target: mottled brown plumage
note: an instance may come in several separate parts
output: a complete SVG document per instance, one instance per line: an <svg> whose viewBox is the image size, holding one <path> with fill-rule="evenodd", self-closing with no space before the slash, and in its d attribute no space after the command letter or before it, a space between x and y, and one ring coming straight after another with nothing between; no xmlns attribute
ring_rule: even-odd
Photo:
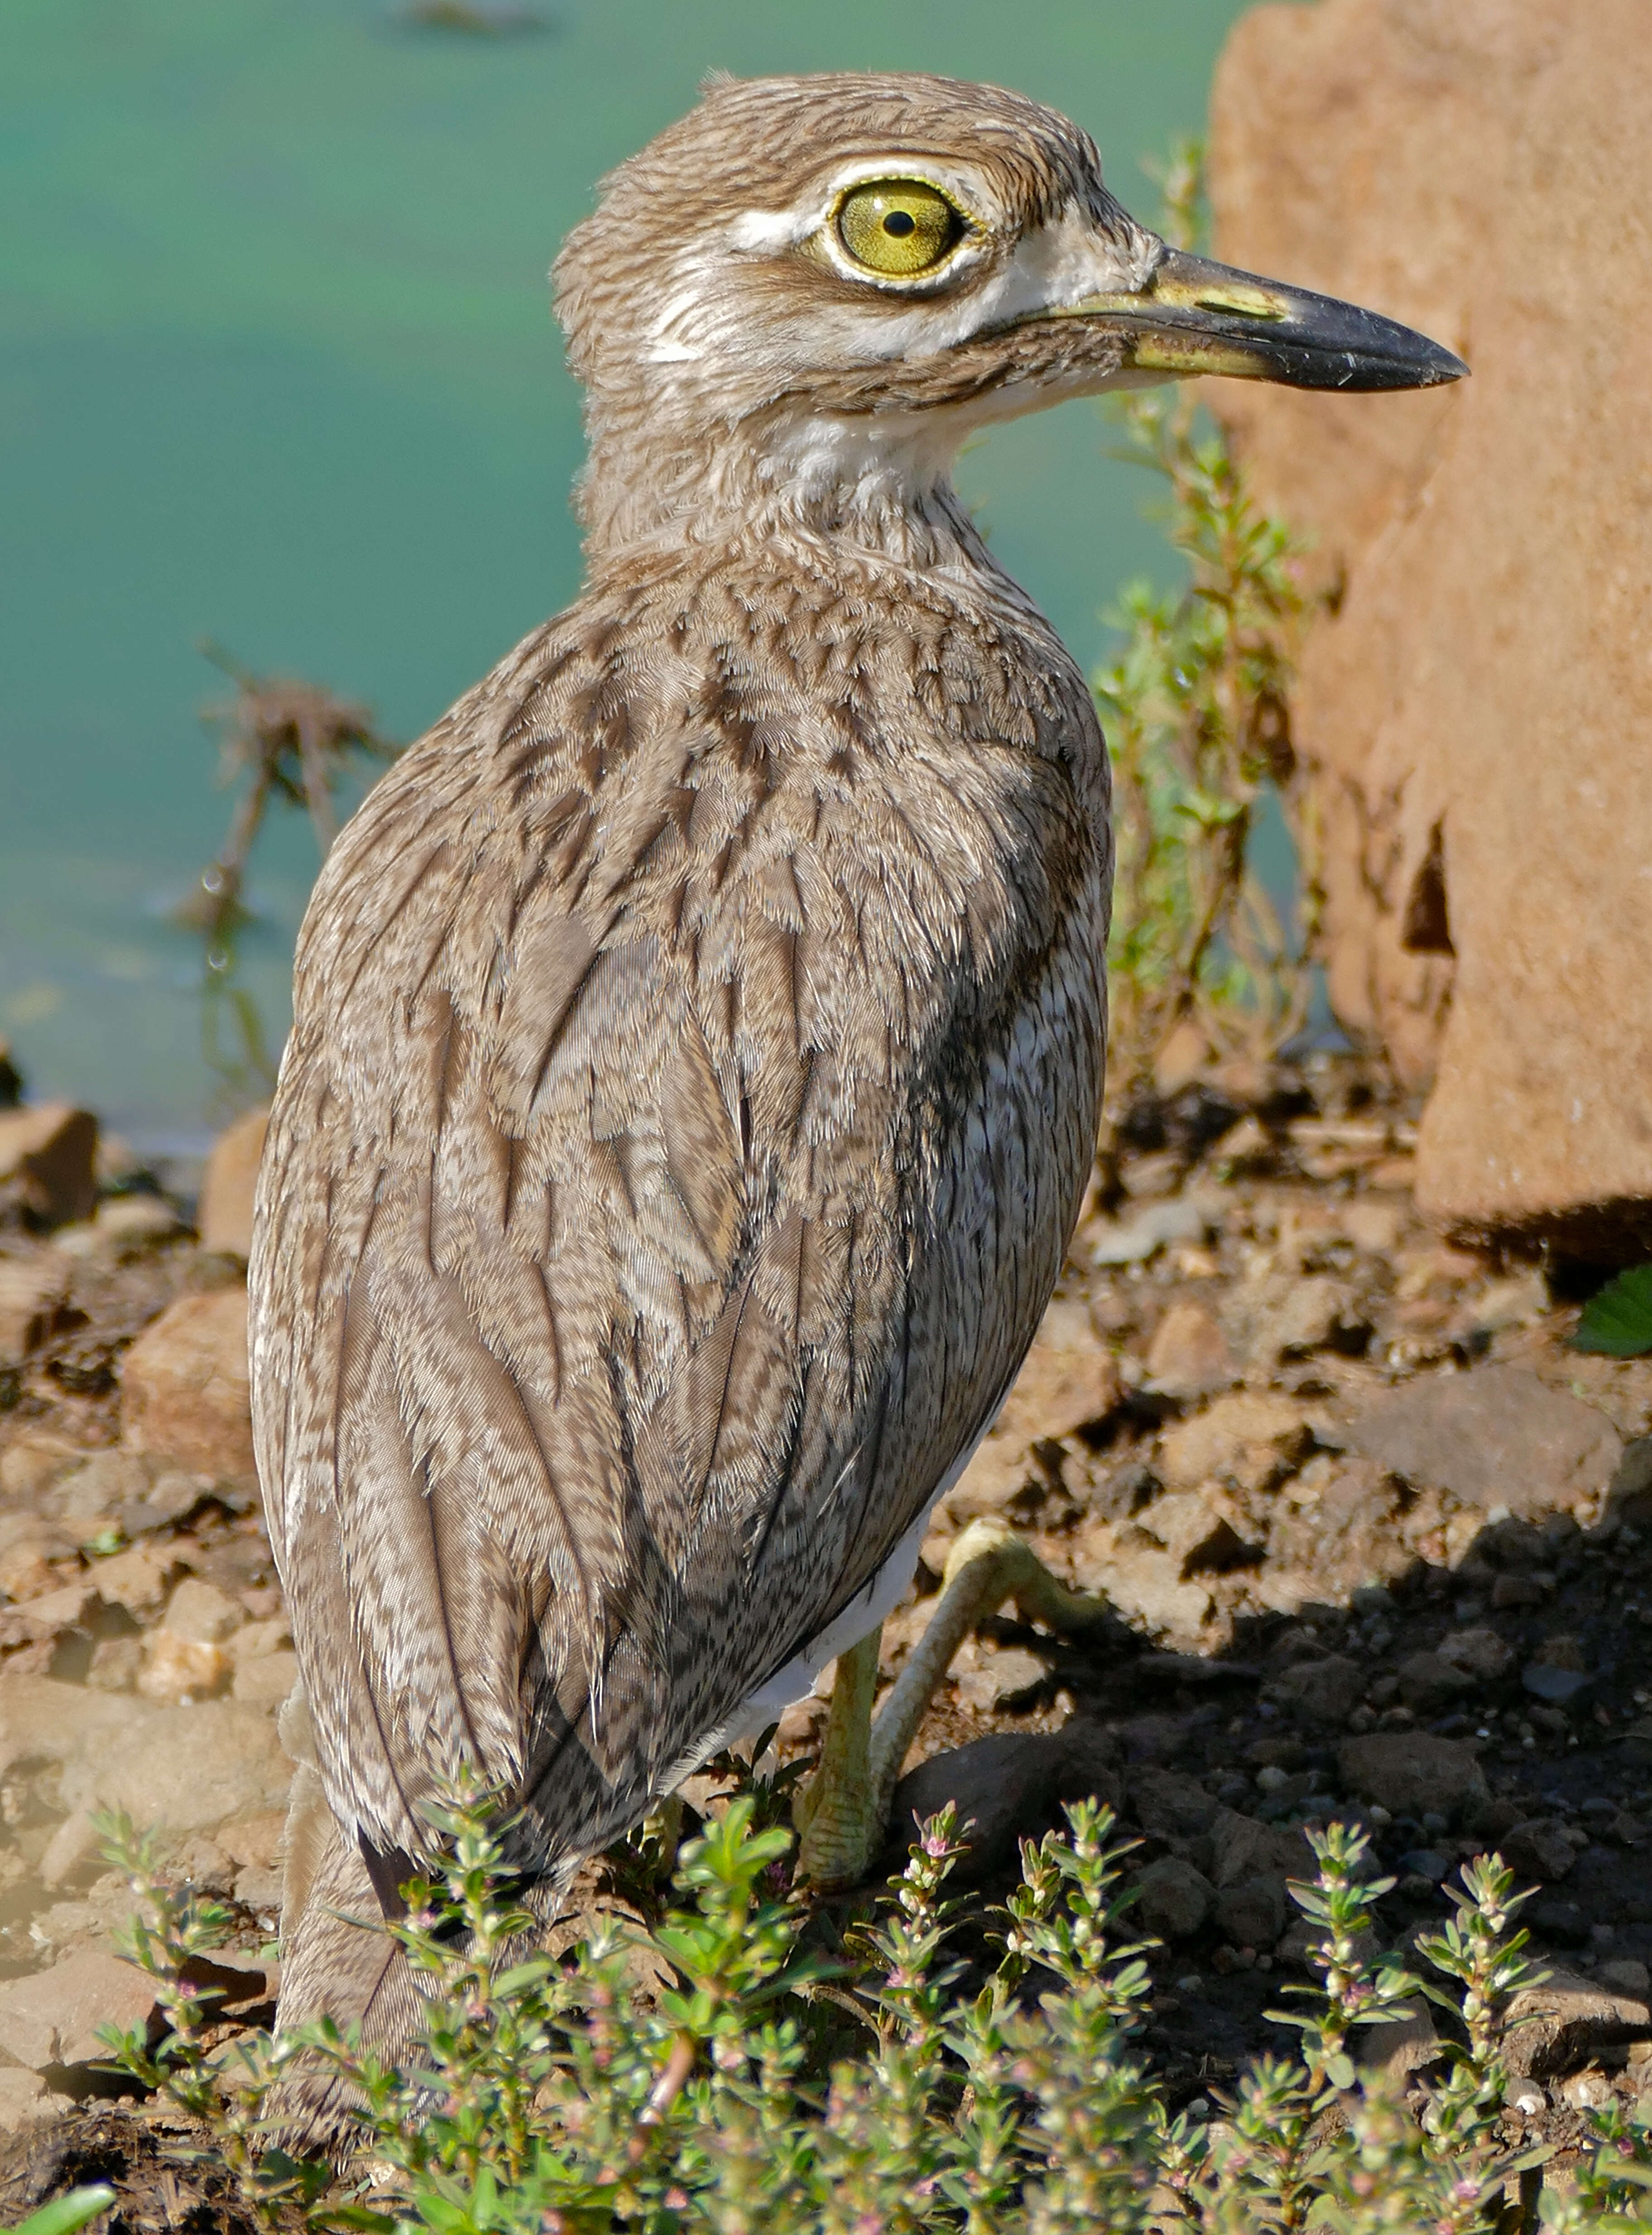
<svg viewBox="0 0 1652 2235"><path fill-rule="evenodd" d="M1089 1170L1102 1081L1109 856L1106 759L1085 682L1047 626L993 561L950 491L948 461L971 428L1161 364L1130 310L1184 267L1110 200L1092 143L1065 120L1013 95L929 77L726 82L617 174L558 264L559 306L589 400L588 582L576 606L528 639L384 777L331 851L306 918L260 1196L251 1286L259 1458L331 1823L303 1831L290 1890L284 2016L329 2004L393 2034L411 2006L392 1962L330 1911L390 1898L439 1779L470 1761L515 1799L519 1860L551 1888L705 1753L812 1640L875 1622L871 1587L992 1419L1050 1296ZM832 226L846 181L921 179L955 200L966 229L941 271L897 282L853 269ZM1165 292L1152 331L1190 324Z"/></svg>

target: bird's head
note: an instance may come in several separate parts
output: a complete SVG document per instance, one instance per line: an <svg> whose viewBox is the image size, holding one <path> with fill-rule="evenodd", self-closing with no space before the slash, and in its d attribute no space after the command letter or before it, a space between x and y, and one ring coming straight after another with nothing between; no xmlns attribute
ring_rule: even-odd
<svg viewBox="0 0 1652 2235"><path fill-rule="evenodd" d="M698 107L612 174L597 210L571 233L554 272L573 367L587 387L592 449L583 503L594 544L610 548L659 528L796 513L838 518L920 512L942 491L958 445L973 429L1072 396L1201 372L1346 390L1420 387L1459 377L1466 368L1448 351L1384 317L1175 250L1132 219L1105 189L1094 143L1059 114L1011 92L933 76L848 75L711 82Z"/></svg>

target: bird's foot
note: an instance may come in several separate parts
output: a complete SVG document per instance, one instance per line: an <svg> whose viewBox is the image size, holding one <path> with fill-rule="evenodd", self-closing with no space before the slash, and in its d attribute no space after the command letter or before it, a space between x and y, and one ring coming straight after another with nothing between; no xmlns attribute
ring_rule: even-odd
<svg viewBox="0 0 1652 2235"><path fill-rule="evenodd" d="M1101 1626L1109 1618L1106 1601L1070 1589L1057 1579L1020 1537L1000 1521L980 1518L961 1532L947 1560L941 1597L934 1613L872 1725L881 1631L875 1631L838 1659L827 1731L817 1773L799 1794L794 1815L800 1834L799 1875L825 1890L858 1883L884 1844L891 1801L902 1764L928 1704L965 1635L1006 1601L1014 1599L1023 1616L1065 1635L1078 1635Z"/></svg>

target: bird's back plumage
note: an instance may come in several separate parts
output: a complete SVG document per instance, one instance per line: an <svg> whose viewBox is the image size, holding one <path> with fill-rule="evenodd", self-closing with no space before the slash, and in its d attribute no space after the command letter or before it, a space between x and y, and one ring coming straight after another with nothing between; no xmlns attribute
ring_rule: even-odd
<svg viewBox="0 0 1652 2235"><path fill-rule="evenodd" d="M554 1874L623 1826L875 1572L995 1409L1046 1303L1089 1167L1101 1074L1108 864L1105 758L1084 683L1047 629L980 554L967 576L922 580L877 554L767 541L607 569L572 611L533 636L383 780L331 855L307 919L260 1202L253 1279L259 1456L331 1806L373 1852L420 1852L435 1779L470 1760L521 1806L521 1860Z"/></svg>

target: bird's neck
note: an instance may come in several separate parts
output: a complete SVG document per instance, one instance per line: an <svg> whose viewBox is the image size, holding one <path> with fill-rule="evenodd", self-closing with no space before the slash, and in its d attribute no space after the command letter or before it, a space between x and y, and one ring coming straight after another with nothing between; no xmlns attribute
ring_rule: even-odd
<svg viewBox="0 0 1652 2235"><path fill-rule="evenodd" d="M580 483L579 505L593 574L673 547L761 543L778 538L836 544L908 569L999 573L952 485L950 469L961 435L939 415L816 414L728 429L709 442L703 430L673 440L672 429L617 418L592 425L589 462Z"/></svg>

